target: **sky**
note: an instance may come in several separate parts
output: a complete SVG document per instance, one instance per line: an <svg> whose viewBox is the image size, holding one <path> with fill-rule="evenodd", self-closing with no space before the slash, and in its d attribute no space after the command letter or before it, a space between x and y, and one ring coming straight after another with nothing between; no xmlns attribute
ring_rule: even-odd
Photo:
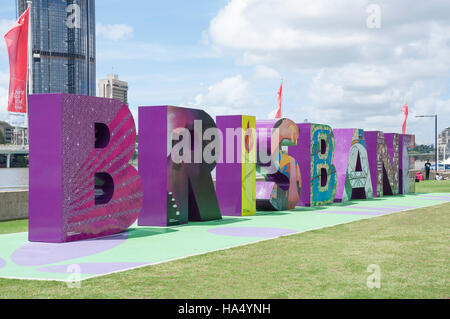
<svg viewBox="0 0 450 319"><path fill-rule="evenodd" d="M211 116L235 114L253 115L260 119L267 119L276 107L278 89L283 78L283 116L298 122L308 121L330 125L334 128L358 128L400 133L403 119L402 106L407 102L409 106L407 133L415 134L417 144L434 144L434 119L418 119L416 115L439 114L439 132L450 125L450 4L448 0L407 1L403 0L357 0L347 1L325 0L167 0L163 1L145 0L96 0L97 52L97 80L113 73L129 83L129 105L136 118L138 106L171 105L205 109ZM9 80L9 65L3 39L0 43L0 121L7 118L6 108ZM0 33L4 35L15 20L15 0L2 0L0 11Z"/></svg>

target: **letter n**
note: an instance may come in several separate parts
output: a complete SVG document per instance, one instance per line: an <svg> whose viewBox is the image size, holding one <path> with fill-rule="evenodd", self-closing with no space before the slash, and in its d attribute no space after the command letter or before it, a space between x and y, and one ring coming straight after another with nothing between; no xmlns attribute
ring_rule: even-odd
<svg viewBox="0 0 450 319"><path fill-rule="evenodd" d="M169 106L155 106L153 107L139 107L139 173L143 179L144 197L143 208L137 223L142 226L166 226L182 224L192 221L202 221L222 219L212 178L211 173L217 163L208 163L201 157L207 144L203 139L204 132L208 129L216 127L214 120L205 112L201 110Z"/></svg>
<svg viewBox="0 0 450 319"><path fill-rule="evenodd" d="M395 195L399 193L399 135L394 133L386 134L380 131L366 131L365 136L371 174L374 197L381 197L385 195Z"/></svg>

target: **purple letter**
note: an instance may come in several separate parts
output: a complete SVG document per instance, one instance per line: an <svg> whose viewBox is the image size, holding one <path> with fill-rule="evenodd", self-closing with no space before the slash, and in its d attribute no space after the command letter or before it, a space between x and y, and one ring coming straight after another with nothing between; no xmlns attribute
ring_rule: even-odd
<svg viewBox="0 0 450 319"><path fill-rule="evenodd" d="M142 183L137 171L128 164L134 151L136 134L134 120L127 106L115 100L64 94L42 94L30 96L30 201L29 240L43 242L66 242L103 236L124 231L135 222L142 206Z"/></svg>
<svg viewBox="0 0 450 319"><path fill-rule="evenodd" d="M155 106L151 107L139 107L139 173L143 179L144 197L143 208L138 220L139 225L146 226L164 226L182 224L191 221L201 221L221 219L221 215L211 175L216 163L208 163L203 159L202 153L208 143L203 140L203 135L207 129L216 127L213 119L205 112L201 110L184 108L172 106Z"/></svg>

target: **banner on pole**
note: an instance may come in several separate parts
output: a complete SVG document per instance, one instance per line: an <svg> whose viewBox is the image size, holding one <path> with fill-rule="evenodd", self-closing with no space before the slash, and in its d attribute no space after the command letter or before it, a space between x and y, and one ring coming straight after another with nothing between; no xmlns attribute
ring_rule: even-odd
<svg viewBox="0 0 450 319"><path fill-rule="evenodd" d="M9 120L11 121L11 125L18 126L26 126L27 102L27 69L28 47L29 15L30 10L28 8L19 18L10 30L4 35L9 56L10 72L10 79L8 105L8 112L10 112ZM21 125L14 125L13 122L20 124Z"/></svg>

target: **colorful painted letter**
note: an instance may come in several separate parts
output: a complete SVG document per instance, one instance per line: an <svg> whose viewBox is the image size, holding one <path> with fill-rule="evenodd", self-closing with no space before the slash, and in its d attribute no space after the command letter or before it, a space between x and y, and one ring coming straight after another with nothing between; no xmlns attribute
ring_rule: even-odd
<svg viewBox="0 0 450 319"><path fill-rule="evenodd" d="M137 220L140 226L166 226L183 224L189 221L205 221L221 219L222 215L241 216L253 215L258 210L281 210L294 209L297 205L314 206L337 202L413 192L415 183L411 183L408 174L410 166L409 148L414 145L414 136L376 131L365 132L361 129L333 129L327 125L306 123L296 124L288 119L258 121L252 116L219 116L216 123L205 111L171 106L139 107L139 173L128 163L135 149L136 131L133 117L127 106L116 100L65 94L39 94L29 96L30 154L29 228L29 240L41 242L65 242L104 236L124 231ZM216 190L211 174L216 167ZM265 180L256 181L256 172L261 174Z"/></svg>
<svg viewBox="0 0 450 319"><path fill-rule="evenodd" d="M336 193L337 181L336 169L333 163L335 143L333 132L330 126L318 124L304 123L297 125L300 131L300 136L299 143L295 146L289 147L289 154L298 160L300 164L303 185L299 205L306 206L313 206L324 205L333 202Z"/></svg>
<svg viewBox="0 0 450 319"><path fill-rule="evenodd" d="M402 194L415 193L415 187L414 178L411 183L408 173L410 168L410 158L408 153L410 149L414 147L415 143L415 135L400 134L399 137L399 193Z"/></svg>
<svg viewBox="0 0 450 319"><path fill-rule="evenodd" d="M103 236L123 231L135 222L142 207L142 183L137 171L128 164L134 151L136 135L135 125L132 115L127 106L116 100L64 94L30 95L30 177L29 240L41 242L66 242Z"/></svg>
<svg viewBox="0 0 450 319"><path fill-rule="evenodd" d="M256 182L256 205L258 210L280 210L295 209L300 198L301 188L301 181L300 170L297 160L281 149L282 146L291 146L296 145L299 137L299 131L297 125L292 121L288 119L279 119L281 120L256 121L258 154L257 163L258 172L263 175L266 181L260 181Z"/></svg>
<svg viewBox="0 0 450 319"><path fill-rule="evenodd" d="M207 135L209 129L217 128L214 121L206 112L201 110L169 106L155 106L153 107L139 107L139 172L143 181L144 197L143 208L138 220L138 224L144 226L164 226L182 224L191 221L203 221L221 219L221 215L211 173L216 165L216 161L206 162L203 155L211 143L216 145L214 152L219 156L220 150L220 141L215 140L210 143L205 142L203 137Z"/></svg>
<svg viewBox="0 0 450 319"><path fill-rule="evenodd" d="M370 167L374 197L381 197L385 195L395 195L399 193L399 138L398 134L385 134L380 131L366 131L365 136Z"/></svg>
<svg viewBox="0 0 450 319"><path fill-rule="evenodd" d="M225 216L243 216L254 215L256 211L255 182L256 176L256 144L255 117L238 115L236 116L217 116L216 121L217 127L223 135L223 143L221 161L217 164L216 171L216 190L221 212Z"/></svg>

